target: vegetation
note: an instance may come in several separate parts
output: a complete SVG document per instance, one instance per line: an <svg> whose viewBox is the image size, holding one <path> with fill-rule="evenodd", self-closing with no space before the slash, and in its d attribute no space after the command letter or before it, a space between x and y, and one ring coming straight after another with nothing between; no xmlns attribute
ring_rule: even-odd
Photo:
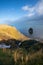
<svg viewBox="0 0 43 65"><path fill-rule="evenodd" d="M21 40L23 41L24 40L30 39L21 33L14 27L7 25L0 25L0 40L4 40L2 39L7 40L13 38L11 39Z"/></svg>
<svg viewBox="0 0 43 65"><path fill-rule="evenodd" d="M0 49L0 65L12 65L13 64L14 65L14 61L12 56L10 51L10 54L9 51L4 52L6 51L2 51L2 49Z"/></svg>
<svg viewBox="0 0 43 65"><path fill-rule="evenodd" d="M41 43L35 40L27 40L23 42L22 43L19 47L18 47L14 49L0 49L0 65L43 65L43 43ZM27 49L27 47L28 47L28 48Z"/></svg>

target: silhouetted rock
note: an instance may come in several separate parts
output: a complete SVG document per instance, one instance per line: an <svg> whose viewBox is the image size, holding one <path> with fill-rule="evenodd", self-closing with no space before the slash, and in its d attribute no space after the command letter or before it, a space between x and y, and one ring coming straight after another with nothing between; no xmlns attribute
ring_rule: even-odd
<svg viewBox="0 0 43 65"><path fill-rule="evenodd" d="M3 44L8 46L9 45L10 45L10 49L17 48L19 44L20 41L15 39L7 39L9 40L4 40L0 41L0 44Z"/></svg>

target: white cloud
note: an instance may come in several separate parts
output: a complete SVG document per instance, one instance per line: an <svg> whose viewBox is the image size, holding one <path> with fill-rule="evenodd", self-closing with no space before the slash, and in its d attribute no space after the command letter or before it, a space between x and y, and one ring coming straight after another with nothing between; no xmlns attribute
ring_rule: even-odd
<svg viewBox="0 0 43 65"><path fill-rule="evenodd" d="M30 7L27 5L25 6L23 6L22 9L23 10L28 12L29 13L25 16L33 16L34 14L34 10L35 8L34 7Z"/></svg>
<svg viewBox="0 0 43 65"><path fill-rule="evenodd" d="M22 9L23 10L28 12L27 16L30 16L28 17L33 16L36 14L39 15L43 15L43 0L39 0L37 4L36 2L36 5L32 7L31 7L27 5L23 6Z"/></svg>
<svg viewBox="0 0 43 65"><path fill-rule="evenodd" d="M29 16L30 17L34 15L34 13L31 13L26 16Z"/></svg>
<svg viewBox="0 0 43 65"><path fill-rule="evenodd" d="M28 5L24 6L21 8L25 11L28 11L29 9Z"/></svg>
<svg viewBox="0 0 43 65"><path fill-rule="evenodd" d="M32 12L34 11L34 7L30 7L27 5L26 5L22 7L22 10Z"/></svg>
<svg viewBox="0 0 43 65"><path fill-rule="evenodd" d="M43 15L43 0L40 0L36 5L36 11L39 15Z"/></svg>

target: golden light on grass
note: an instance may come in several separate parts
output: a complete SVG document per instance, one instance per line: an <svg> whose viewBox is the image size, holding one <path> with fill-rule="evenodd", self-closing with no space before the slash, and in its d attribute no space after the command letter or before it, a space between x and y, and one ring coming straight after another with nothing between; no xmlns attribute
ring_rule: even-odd
<svg viewBox="0 0 43 65"><path fill-rule="evenodd" d="M6 25L0 25L0 40L5 39L5 40L10 39L12 39L23 40L21 41L25 40L29 39L29 38L25 36L21 33L14 27Z"/></svg>

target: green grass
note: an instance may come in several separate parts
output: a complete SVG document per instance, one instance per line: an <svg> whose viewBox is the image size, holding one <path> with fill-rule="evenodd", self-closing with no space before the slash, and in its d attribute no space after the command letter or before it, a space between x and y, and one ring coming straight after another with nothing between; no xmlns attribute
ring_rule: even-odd
<svg viewBox="0 0 43 65"><path fill-rule="evenodd" d="M7 52L9 51L3 52L2 48L1 50L0 48L0 65L12 65L13 64L14 65L14 61L11 53Z"/></svg>
<svg viewBox="0 0 43 65"><path fill-rule="evenodd" d="M24 43L23 41L23 45L20 47L12 50L10 49L5 49L7 50L3 49L5 50L1 49L0 50L0 65L43 65L43 43L38 43L33 45L26 43L28 42ZM26 46L27 46L30 45L27 50L26 51ZM31 43L32 43L32 42L31 41Z"/></svg>
<svg viewBox="0 0 43 65"><path fill-rule="evenodd" d="M8 50L8 48L6 52L2 52L4 51L1 49L0 50L0 65L43 65L43 54L42 50L39 51L35 53L30 54L32 53L26 53L28 52L24 49L21 48L15 49L15 51L11 52L11 49L9 54ZM16 52L16 56L15 54Z"/></svg>

